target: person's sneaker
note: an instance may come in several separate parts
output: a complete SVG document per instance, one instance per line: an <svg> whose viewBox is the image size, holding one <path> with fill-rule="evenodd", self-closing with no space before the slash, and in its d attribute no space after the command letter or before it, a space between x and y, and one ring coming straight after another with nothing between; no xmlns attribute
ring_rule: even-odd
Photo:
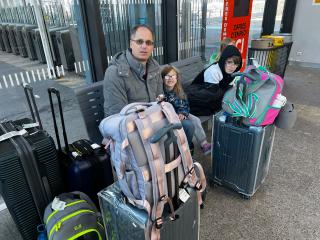
<svg viewBox="0 0 320 240"><path fill-rule="evenodd" d="M210 143L207 143L203 144L201 148L204 155L207 155L211 153L211 144Z"/></svg>

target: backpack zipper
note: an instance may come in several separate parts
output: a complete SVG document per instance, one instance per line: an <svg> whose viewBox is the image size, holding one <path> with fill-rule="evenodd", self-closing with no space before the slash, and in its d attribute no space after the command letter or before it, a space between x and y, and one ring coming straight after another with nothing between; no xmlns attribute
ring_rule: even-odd
<svg viewBox="0 0 320 240"><path fill-rule="evenodd" d="M49 239L51 239L52 235L54 232L55 231L57 232L61 227L62 223L63 223L73 217L83 213L95 213L94 211L90 210L81 210L77 211L73 213L66 216L55 224L54 225L51 229L49 235Z"/></svg>
<svg viewBox="0 0 320 240"><path fill-rule="evenodd" d="M79 237L91 232L96 232L98 236L98 239L101 240L102 240L102 238L99 232L95 229L87 229L87 230L80 232L79 233L75 235L70 238L67 239L69 240L73 240L78 238Z"/></svg>
<svg viewBox="0 0 320 240"><path fill-rule="evenodd" d="M79 203L86 202L85 200L77 200L79 201L72 202L66 205L65 207L69 207ZM47 219L46 224L48 224L48 223L51 218L52 217L58 212L61 210L56 210L50 214Z"/></svg>

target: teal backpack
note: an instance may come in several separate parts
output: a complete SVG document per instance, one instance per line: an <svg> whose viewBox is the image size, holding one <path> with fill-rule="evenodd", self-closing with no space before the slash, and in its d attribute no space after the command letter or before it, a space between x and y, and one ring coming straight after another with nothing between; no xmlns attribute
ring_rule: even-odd
<svg viewBox="0 0 320 240"><path fill-rule="evenodd" d="M44 215L44 222L46 225L48 240L69 240L80 239L105 240L106 238L101 216L96 207L89 197L85 194L81 192L72 192L70 193L63 193L58 196L46 207Z"/></svg>

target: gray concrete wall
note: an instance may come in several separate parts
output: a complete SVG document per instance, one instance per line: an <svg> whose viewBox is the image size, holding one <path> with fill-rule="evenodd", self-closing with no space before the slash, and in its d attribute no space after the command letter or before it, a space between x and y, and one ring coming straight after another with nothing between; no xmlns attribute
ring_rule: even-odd
<svg viewBox="0 0 320 240"><path fill-rule="evenodd" d="M313 5L313 0L298 0L297 3L294 22L293 27L293 44L289 60L294 63L305 66L314 67L320 67L320 54L317 53L320 47L320 35L319 31L320 13L320 5Z"/></svg>

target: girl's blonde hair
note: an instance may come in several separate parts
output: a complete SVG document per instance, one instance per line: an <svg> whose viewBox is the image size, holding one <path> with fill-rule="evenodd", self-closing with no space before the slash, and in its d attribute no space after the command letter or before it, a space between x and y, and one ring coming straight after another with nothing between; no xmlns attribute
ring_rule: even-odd
<svg viewBox="0 0 320 240"><path fill-rule="evenodd" d="M167 66L164 66L161 72L161 75L163 80L164 88L166 88L165 82L164 79L167 74L171 71L174 70L177 76L177 82L174 87L173 90L180 99L186 99L186 96L183 90L183 88L181 82L181 76L179 70L173 66L169 65L165 65Z"/></svg>
<svg viewBox="0 0 320 240"><path fill-rule="evenodd" d="M231 38L227 37L223 39L220 44L220 50L216 57L215 61L217 61L215 62L219 61L220 58L223 51L226 47L232 43L234 43L234 40Z"/></svg>

